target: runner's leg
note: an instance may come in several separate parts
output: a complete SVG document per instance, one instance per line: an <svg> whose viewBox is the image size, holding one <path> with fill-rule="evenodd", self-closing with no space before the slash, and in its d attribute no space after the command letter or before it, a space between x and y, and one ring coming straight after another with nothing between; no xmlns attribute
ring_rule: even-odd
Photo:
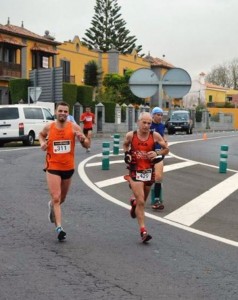
<svg viewBox="0 0 238 300"><path fill-rule="evenodd" d="M142 182L136 182L132 180L130 180L131 187L136 199L136 215L138 223L140 228L145 227L144 218L144 208L145 204L144 183Z"/></svg>
<svg viewBox="0 0 238 300"><path fill-rule="evenodd" d="M47 181L48 185L49 192L51 196L52 205L54 210L55 218L55 225L58 226L56 227L61 226L61 210L60 206L61 200L61 177L57 175L46 172Z"/></svg>

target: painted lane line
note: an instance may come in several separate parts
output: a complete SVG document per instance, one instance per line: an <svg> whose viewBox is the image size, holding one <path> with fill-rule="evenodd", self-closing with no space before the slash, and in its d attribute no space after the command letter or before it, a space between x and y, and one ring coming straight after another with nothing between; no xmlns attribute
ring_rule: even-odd
<svg viewBox="0 0 238 300"><path fill-rule="evenodd" d="M164 166L164 172L172 171L175 170L183 168L188 167L195 165L199 164L198 163L193 161L184 161L186 162L181 162L173 164L166 166Z"/></svg>
<svg viewBox="0 0 238 300"><path fill-rule="evenodd" d="M199 235L208 238L233 246L238 248L238 242L224 238L211 234L177 223L174 222L154 215L149 213L145 213L145 216L149 218L160 222L180 229ZM87 162L97 156L98 155L96 155L87 158L78 165L78 174L85 184L96 193L106 200L107 200L113 203L129 210L131 209L131 206L109 195L93 184L91 180L88 177L85 172L85 166Z"/></svg>
<svg viewBox="0 0 238 300"><path fill-rule="evenodd" d="M101 188L117 184L125 182L124 176L118 176L120 177L116 177L100 181L94 183L100 188ZM172 165L166 166L164 168L164 172L167 172L182 168L190 166L197 164L193 162L180 162L182 163L177 163Z"/></svg>
<svg viewBox="0 0 238 300"><path fill-rule="evenodd" d="M102 162L97 162L93 163L89 163L85 166L87 167L91 167L100 166L102 165ZM110 161L110 164L125 163L124 160L117 160L115 161Z"/></svg>
<svg viewBox="0 0 238 300"><path fill-rule="evenodd" d="M118 176L120 177L116 177L109 179L97 182L95 182L96 185L100 188L101 188L117 184L124 182L126 182L126 181L123 176Z"/></svg>
<svg viewBox="0 0 238 300"><path fill-rule="evenodd" d="M38 146L30 146L28 147L15 148L9 149L1 149L0 152L7 152L20 151L25 150L23 151L30 150L35 150L35 149L39 150L41 148Z"/></svg>
<svg viewBox="0 0 238 300"><path fill-rule="evenodd" d="M96 162L94 163L90 163L86 164L85 168L86 167L90 167L101 166L102 164L102 162ZM123 160L113 160L115 161L110 161L110 164L117 164L124 163L125 165L125 161ZM170 157L166 157L166 159L168 158L172 158L172 156L168 156ZM194 162L193 164L195 164Z"/></svg>
<svg viewBox="0 0 238 300"><path fill-rule="evenodd" d="M231 194L238 189L237 183L238 181L238 173L236 173L210 189L204 193L197 197L192 200L178 209L167 215L163 218L188 226L190 226L201 218Z"/></svg>
<svg viewBox="0 0 238 300"><path fill-rule="evenodd" d="M170 152L170 155L175 158L179 160L187 161L192 162L193 162L202 166L206 166L212 168L219 169L219 166L212 165L210 164L204 163L197 161L192 160L184 158L180 156L178 156ZM238 170L231 169L227 168L227 171L236 172L238 172Z"/></svg>

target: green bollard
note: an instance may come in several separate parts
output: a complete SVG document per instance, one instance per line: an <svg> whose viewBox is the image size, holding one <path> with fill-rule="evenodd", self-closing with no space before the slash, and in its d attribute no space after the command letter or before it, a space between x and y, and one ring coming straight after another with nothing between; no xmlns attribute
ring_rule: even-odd
<svg viewBox="0 0 238 300"><path fill-rule="evenodd" d="M114 134L114 139L113 150L113 154L118 155L119 153L120 136L120 134Z"/></svg>
<svg viewBox="0 0 238 300"><path fill-rule="evenodd" d="M102 170L109 170L110 168L110 162L109 158L110 152L110 143L108 142L103 142L102 147Z"/></svg>
<svg viewBox="0 0 238 300"><path fill-rule="evenodd" d="M222 145L221 147L220 156L219 171L219 173L226 173L227 171L227 163L228 153L227 155L228 149L229 147L226 145Z"/></svg>

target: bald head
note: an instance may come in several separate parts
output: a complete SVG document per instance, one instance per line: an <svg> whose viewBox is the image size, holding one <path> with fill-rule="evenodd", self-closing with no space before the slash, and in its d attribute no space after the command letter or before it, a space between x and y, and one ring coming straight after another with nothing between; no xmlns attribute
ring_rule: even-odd
<svg viewBox="0 0 238 300"><path fill-rule="evenodd" d="M152 118L150 114L151 113L145 112L141 112L138 118L137 125L139 133L144 134L145 134L149 133L151 124L152 122Z"/></svg>
<svg viewBox="0 0 238 300"><path fill-rule="evenodd" d="M146 119L146 120L150 120L150 122L152 122L152 118L150 113L148 112L141 112L138 118L138 121Z"/></svg>

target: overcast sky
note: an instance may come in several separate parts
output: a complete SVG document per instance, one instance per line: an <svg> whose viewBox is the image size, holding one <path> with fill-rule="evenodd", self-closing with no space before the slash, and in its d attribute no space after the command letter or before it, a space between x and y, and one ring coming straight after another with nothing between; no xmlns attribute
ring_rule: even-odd
<svg viewBox="0 0 238 300"><path fill-rule="evenodd" d="M136 36L138 45L142 45L144 54L150 52L151 56L156 57L163 58L177 67L185 69L192 78L196 78L200 72L209 73L213 67L238 57L238 44L237 40L238 26L238 0L118 0L118 4L121 8L122 17L126 22L127 29L130 30L130 34ZM0 24L5 25L9 16L11 24L20 26L23 20L25 28L38 34L44 35L45 30L49 30L51 35L53 35L57 41L62 42L71 39L77 34L81 40L84 36L85 30L91 27L91 23L94 12L94 8L96 0L16 0L2 0L0 12Z"/></svg>

